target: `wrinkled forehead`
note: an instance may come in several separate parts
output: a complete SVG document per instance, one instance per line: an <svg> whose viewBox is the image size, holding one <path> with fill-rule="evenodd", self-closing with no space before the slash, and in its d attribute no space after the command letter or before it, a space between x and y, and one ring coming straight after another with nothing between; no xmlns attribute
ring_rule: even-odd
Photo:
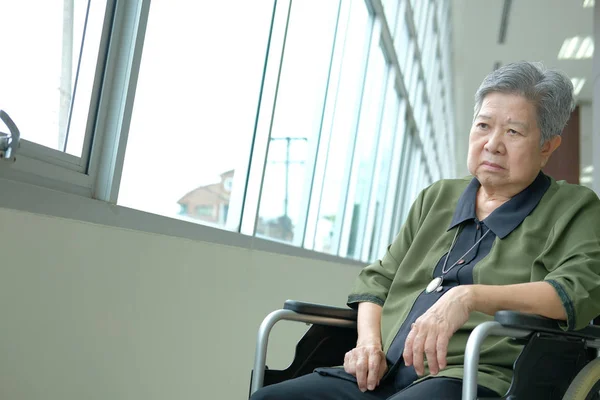
<svg viewBox="0 0 600 400"><path fill-rule="evenodd" d="M519 125L525 128L532 128L537 127L537 111L534 104L523 96L518 94L510 94L498 92L492 92L485 96L482 100L481 106L474 116L477 119L506 124Z"/></svg>

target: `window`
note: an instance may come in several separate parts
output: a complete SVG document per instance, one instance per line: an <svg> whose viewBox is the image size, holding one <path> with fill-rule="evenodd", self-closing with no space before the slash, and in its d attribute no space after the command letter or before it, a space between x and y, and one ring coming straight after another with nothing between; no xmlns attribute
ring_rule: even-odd
<svg viewBox="0 0 600 400"><path fill-rule="evenodd" d="M223 184L225 191L230 192L231 192L233 185L233 179L232 177L228 177L224 179L224 183Z"/></svg>
<svg viewBox="0 0 600 400"><path fill-rule="evenodd" d="M410 192L410 188L414 170L415 161L417 158L416 150L417 146L416 137L416 129L412 126L406 136L406 142L404 148L401 173L402 175L400 179L401 185L401 192L397 199L398 203L398 210L396 214L397 220L394 232L398 232L406 217L411 205Z"/></svg>
<svg viewBox="0 0 600 400"><path fill-rule="evenodd" d="M337 254L339 245L348 182L356 131L357 119L363 86L365 67L371 35L371 18L364 2L360 1L351 2L351 7L344 37L344 53L338 89L333 98L328 96L328 101L335 101L335 108L328 147L327 161L314 244L314 250L330 253Z"/></svg>
<svg viewBox="0 0 600 400"><path fill-rule="evenodd" d="M408 25L406 22L406 17L404 7L402 7L398 16L398 27L396 33L395 44L395 48L400 66L400 68L406 76L406 70L408 62L409 47L410 41L410 34Z"/></svg>
<svg viewBox="0 0 600 400"><path fill-rule="evenodd" d="M395 75L392 73L388 80L387 92L376 161L376 169L372 180L373 192L370 205L367 230L364 239L364 247L362 253L362 260L371 260L380 256L380 238L383 234L382 227L386 226L389 232L389 225L384 225L383 220L391 217L392 212L387 202L394 204L394 197L392 193L396 192L398 166L393 162L400 159L401 151L395 148L399 146L395 142L401 145L403 136L403 121L404 115L398 116L404 112L400 107L400 97L395 87Z"/></svg>
<svg viewBox="0 0 600 400"><path fill-rule="evenodd" d="M430 4L430 0L424 0L419 3L421 3L421 7L419 18L415 19L415 23L418 33L418 42L420 50L423 51L426 37L426 31L429 20L428 15L433 12L433 5Z"/></svg>
<svg viewBox="0 0 600 400"><path fill-rule="evenodd" d="M393 37L396 28L396 24L398 13L398 6L401 0L382 0L382 3L386 20L392 37Z"/></svg>
<svg viewBox="0 0 600 400"><path fill-rule="evenodd" d="M215 206L211 205L200 205L196 207L196 215L203 217L213 217L215 213Z"/></svg>
<svg viewBox="0 0 600 400"><path fill-rule="evenodd" d="M340 254L341 256L361 259L360 249L365 239L366 220L369 204L373 179L375 162L378 157L384 156L377 152L381 117L384 106L384 99L387 71L386 61L382 49L374 46L370 54L364 91L362 97L354 156L347 197L345 219L343 223Z"/></svg>
<svg viewBox="0 0 600 400"><path fill-rule="evenodd" d="M422 150L418 143L418 138L414 143L412 153L412 161L410 164L408 172L409 176L407 180L407 190L405 200L405 206L403 214L403 220L405 220L411 207L415 200L418 193L418 188L420 184L419 180L423 167L423 155Z"/></svg>
<svg viewBox="0 0 600 400"><path fill-rule="evenodd" d="M230 202L236 191L244 191L244 184L237 185L238 169L247 167L254 130L273 9L273 1L249 2L243 0L223 2L191 2L180 0L153 0L150 9L118 200L119 204L153 213L169 216L176 216L181 203L195 204L187 208L189 217L194 218L199 216L197 207L229 208ZM224 227L227 221L216 214L211 220L199 217L198 221ZM223 29L223 21L215 15L227 15L227 29ZM169 149L177 149L176 153L164 152Z"/></svg>
<svg viewBox="0 0 600 400"><path fill-rule="evenodd" d="M79 0L39 2L33 15L26 2L4 2L0 9L0 33L4 35L3 50L17 61L4 63L0 84L0 107L16 121L23 139L15 164L0 163L0 178L24 182L200 224L211 228L170 221L169 225L189 236L231 238L234 233L214 231L218 228L340 256L368 261L380 255L397 233L417 192L433 179L446 176L453 160L453 115L448 2L385 0L307 2L286 0L253 2L234 0L226 2ZM142 221L143 230L161 231L150 224ZM266 243L241 238L240 242ZM148 221L161 221L147 215Z"/></svg>
<svg viewBox="0 0 600 400"><path fill-rule="evenodd" d="M35 12L32 12L32 3L24 1L4 1L0 7L0 36L2 40L2 51L5 56L0 77L0 108L9 114L18 127L22 138L27 141L22 146L23 154L32 153L37 147L30 142L55 150L54 156L71 163L83 171L87 155L83 152L88 149L91 142L91 126L87 127L92 105L97 100L93 90L107 0L75 0L61 5L54 1L35 2ZM85 161L78 161L82 156Z"/></svg>
<svg viewBox="0 0 600 400"><path fill-rule="evenodd" d="M333 49L336 26L339 10L339 2L329 1L324 3L302 2L292 2L276 104L269 143L268 158L260 203L257 235L274 239L301 244L308 197L311 187L313 166L319 139Z"/></svg>

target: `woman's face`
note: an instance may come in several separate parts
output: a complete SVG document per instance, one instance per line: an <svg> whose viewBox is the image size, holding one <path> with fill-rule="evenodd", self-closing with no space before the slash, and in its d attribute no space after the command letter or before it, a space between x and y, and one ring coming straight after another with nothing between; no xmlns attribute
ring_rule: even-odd
<svg viewBox="0 0 600 400"><path fill-rule="evenodd" d="M467 163L470 173L476 177L484 188L508 196L513 196L521 191L531 184L552 153L560 143L560 136L555 136L540 147L541 133L537 124L537 114L534 106L520 95L492 92L484 97L480 111L474 120L470 133L468 157Z"/></svg>

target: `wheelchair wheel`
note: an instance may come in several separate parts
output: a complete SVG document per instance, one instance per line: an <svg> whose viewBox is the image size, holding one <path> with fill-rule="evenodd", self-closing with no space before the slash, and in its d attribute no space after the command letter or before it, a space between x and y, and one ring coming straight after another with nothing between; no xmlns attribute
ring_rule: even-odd
<svg viewBox="0 0 600 400"><path fill-rule="evenodd" d="M600 399L600 358L596 358L586 365L576 376L563 397L563 400L595 400Z"/></svg>

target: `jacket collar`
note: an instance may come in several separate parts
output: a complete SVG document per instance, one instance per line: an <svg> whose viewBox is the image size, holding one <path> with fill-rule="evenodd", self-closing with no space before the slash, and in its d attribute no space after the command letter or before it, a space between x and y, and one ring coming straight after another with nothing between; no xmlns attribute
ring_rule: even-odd
<svg viewBox="0 0 600 400"><path fill-rule="evenodd" d="M537 177L529 186L496 209L487 217L483 221L488 228L497 236L502 239L518 227L523 221L535 208L549 187L551 182L550 178L540 171ZM475 209L477 192L480 186L479 181L474 177L464 191L459 199L451 222L448 231L466 220L477 220Z"/></svg>

